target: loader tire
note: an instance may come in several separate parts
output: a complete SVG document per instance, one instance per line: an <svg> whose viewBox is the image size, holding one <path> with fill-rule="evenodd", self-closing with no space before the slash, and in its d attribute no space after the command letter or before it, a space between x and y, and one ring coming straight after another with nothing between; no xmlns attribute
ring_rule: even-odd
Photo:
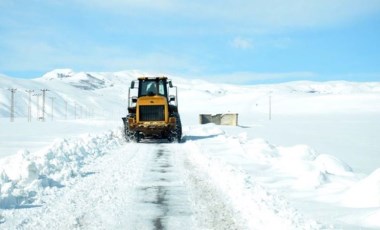
<svg viewBox="0 0 380 230"><path fill-rule="evenodd" d="M173 113L172 116L174 116L176 119L176 123L175 127L170 133L168 139L170 142L174 142L181 143L182 133L182 127L180 117L178 113Z"/></svg>
<svg viewBox="0 0 380 230"><path fill-rule="evenodd" d="M123 117L124 129L124 136L126 141L128 142L132 142L136 140L136 133L131 131L130 131L129 127L128 118L131 116L126 116L128 117Z"/></svg>

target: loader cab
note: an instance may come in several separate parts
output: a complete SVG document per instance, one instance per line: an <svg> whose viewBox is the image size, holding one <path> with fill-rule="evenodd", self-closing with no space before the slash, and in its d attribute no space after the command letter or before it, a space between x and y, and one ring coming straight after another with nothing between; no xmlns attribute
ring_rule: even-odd
<svg viewBox="0 0 380 230"><path fill-rule="evenodd" d="M128 93L128 110L132 112L135 110L136 105L138 98L143 97L161 96L166 98L167 102L171 106L178 107L178 102L177 87L173 85L171 80L166 77L157 77L151 78L145 77L141 77L136 81L132 81ZM168 95L172 93L174 95ZM131 90L133 91L131 94Z"/></svg>
<svg viewBox="0 0 380 230"><path fill-rule="evenodd" d="M153 96L157 95L162 96L168 98L167 79L167 78L162 77L160 78L153 78L155 79L149 78L140 78L138 84L139 82L138 93L138 97L149 96Z"/></svg>

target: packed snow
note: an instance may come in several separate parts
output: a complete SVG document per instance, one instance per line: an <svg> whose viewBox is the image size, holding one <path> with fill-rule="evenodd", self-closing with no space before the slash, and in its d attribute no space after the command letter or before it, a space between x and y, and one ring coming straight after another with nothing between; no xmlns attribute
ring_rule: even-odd
<svg viewBox="0 0 380 230"><path fill-rule="evenodd" d="M158 143L126 143L122 134L121 116L125 116L129 83L138 77L154 75L137 71L102 73L75 72L69 69L58 69L32 80L21 80L0 75L0 229L7 229L254 229L380 229L380 166L378 134L380 130L380 82L292 82L280 84L243 86L213 83L201 80L190 80L169 76L179 88L179 109L183 126L183 144ZM239 113L239 126L199 125L199 114L215 114L219 113ZM42 96L32 96L30 105L32 121L28 122L29 94L24 90L34 90L34 94L40 94L42 89L48 89L45 100L45 114L42 114ZM11 89L16 89L14 105L15 121L10 123ZM39 120L43 115L45 122Z"/></svg>

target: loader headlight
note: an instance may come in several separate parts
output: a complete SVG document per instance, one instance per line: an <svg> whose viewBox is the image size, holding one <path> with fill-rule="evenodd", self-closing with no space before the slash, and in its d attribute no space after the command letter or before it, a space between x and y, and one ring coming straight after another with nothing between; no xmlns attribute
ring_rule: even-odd
<svg viewBox="0 0 380 230"><path fill-rule="evenodd" d="M128 122L130 125L135 123L134 120L134 118L128 118Z"/></svg>
<svg viewBox="0 0 380 230"><path fill-rule="evenodd" d="M176 123L176 118L174 117L169 117L169 123Z"/></svg>

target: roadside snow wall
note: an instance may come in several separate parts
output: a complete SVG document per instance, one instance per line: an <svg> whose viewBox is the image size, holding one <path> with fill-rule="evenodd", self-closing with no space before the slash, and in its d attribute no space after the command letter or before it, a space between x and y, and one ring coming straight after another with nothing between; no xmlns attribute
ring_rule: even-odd
<svg viewBox="0 0 380 230"><path fill-rule="evenodd" d="M122 135L120 131L111 131L98 135L92 135L88 134L76 139L58 139L50 146L40 151L32 153L26 150L21 150L16 155L6 158L0 160L0 209L4 209L26 207L38 199L39 195L64 186L74 179L78 177L86 176L82 169L84 165L105 154L110 150L120 146L122 142Z"/></svg>

